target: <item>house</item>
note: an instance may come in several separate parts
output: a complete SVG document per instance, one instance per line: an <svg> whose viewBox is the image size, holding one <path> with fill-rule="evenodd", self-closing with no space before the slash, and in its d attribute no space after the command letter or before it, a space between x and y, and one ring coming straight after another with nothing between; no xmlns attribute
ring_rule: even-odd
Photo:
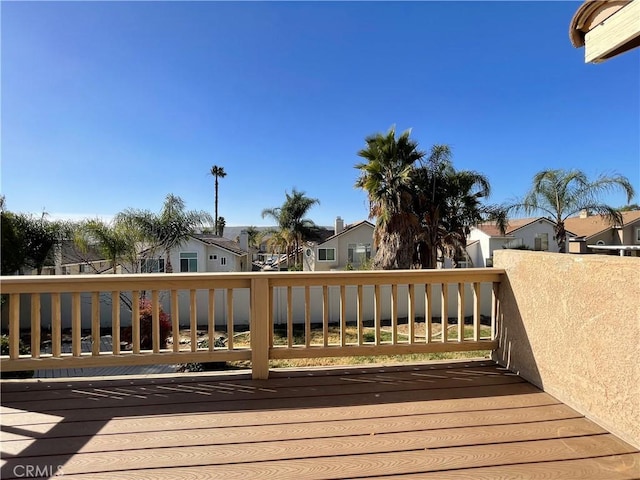
<svg viewBox="0 0 640 480"><path fill-rule="evenodd" d="M111 273L112 268L109 260L94 247L90 246L86 251L81 251L73 240L63 240L60 244L54 247L51 264L46 265L42 271L42 275L63 275L86 274ZM121 266L117 265L117 273L128 273L126 272L121 272ZM37 274L34 270L31 274Z"/></svg>
<svg viewBox="0 0 640 480"><path fill-rule="evenodd" d="M640 210L621 212L623 219L622 225L612 225L610 221L601 215L590 215L586 212L582 212L580 216L569 218L565 221L565 228L578 236L568 241L568 252L573 253L587 253L616 254L632 256L640 256Z"/></svg>
<svg viewBox="0 0 640 480"><path fill-rule="evenodd" d="M185 243L170 252L171 264L174 272L242 272L251 271L252 262L249 256L246 233L240 235L240 243L216 235L200 233L191 235ZM140 272L145 273L157 273L166 271L166 261L164 252L157 252L153 255L148 252L140 261Z"/></svg>
<svg viewBox="0 0 640 480"><path fill-rule="evenodd" d="M373 242L374 225L366 220L345 226L344 221L341 217L336 217L334 233L326 239L316 242L308 242L303 251L303 271L319 271L340 270L353 268L358 269L367 264L375 255L375 248Z"/></svg>
<svg viewBox="0 0 640 480"><path fill-rule="evenodd" d="M548 219L543 217L532 218L510 219L504 235L494 223L482 223L472 228L468 236L467 250L468 260L466 267L484 267L493 266L493 251L503 249L512 248L542 251L558 252L558 245L553 241L554 231L554 223Z"/></svg>
<svg viewBox="0 0 640 480"><path fill-rule="evenodd" d="M599 63L640 46L640 1L618 0L596 1L589 0L584 2L578 9L571 20L569 34L571 42L575 48L585 47L585 62Z"/></svg>

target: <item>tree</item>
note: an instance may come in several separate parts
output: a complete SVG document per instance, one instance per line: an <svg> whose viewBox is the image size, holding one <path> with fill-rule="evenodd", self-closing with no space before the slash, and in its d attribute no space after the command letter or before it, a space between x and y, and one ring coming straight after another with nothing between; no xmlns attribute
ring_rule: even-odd
<svg viewBox="0 0 640 480"><path fill-rule="evenodd" d="M147 210L127 209L116 216L116 221L132 226L138 229L142 238L151 243L151 250L160 249L165 252L165 273L172 273L173 269L170 258L170 251L185 243L190 236L200 227L213 221L209 213L202 211L187 211L185 203L181 198L172 194L167 194L162 208L158 215Z"/></svg>
<svg viewBox="0 0 640 480"><path fill-rule="evenodd" d="M26 263L26 252L24 243L22 237L22 232L19 230L15 216L13 213L2 210L0 214L1 218L0 231L1 235L0 246L0 262L1 260L0 271L0 275L12 275L18 272Z"/></svg>
<svg viewBox="0 0 640 480"><path fill-rule="evenodd" d="M406 269L412 266L414 254L415 235L418 224L418 220L411 207L413 199L412 186L415 163L424 157L424 152L419 150L417 142L410 139L410 130L405 131L397 139L394 126L385 134L378 133L365 138L366 147L357 153L367 161L354 166L361 171L355 186L367 191L369 202L369 219L376 219L374 234L374 240L377 250L373 263L374 269Z"/></svg>
<svg viewBox="0 0 640 480"><path fill-rule="evenodd" d="M226 221L224 217L220 216L217 218L215 232L216 230L216 235L222 237L224 233L224 230L226 226Z"/></svg>
<svg viewBox="0 0 640 480"><path fill-rule="evenodd" d="M266 209L262 210L262 217L270 217L276 221L278 226L278 230L282 233L282 238L289 238L287 258L293 249L297 265L301 264L300 246L313 230L315 224L312 220L305 218L311 208L315 205L320 203L318 199L307 197L305 193L297 190L294 188L291 193L285 192L285 201L281 207Z"/></svg>
<svg viewBox="0 0 640 480"><path fill-rule="evenodd" d="M47 219L47 214L43 213L39 218L24 214L10 214L5 211L5 224L10 229L9 234L12 238L5 247L3 243L3 257L8 250L10 255L15 255L11 261L14 263L12 267L19 263L18 270L27 267L35 270L40 276L45 265L54 263L54 247L59 244L66 237L70 235L71 227L69 223L58 221L51 221ZM19 242L17 244L11 245L11 241Z"/></svg>
<svg viewBox="0 0 640 480"><path fill-rule="evenodd" d="M218 179L226 177L226 173L223 168L216 165L213 165L210 170L210 174L215 178L215 212L214 221L215 235L221 236L223 234L218 231L218 198L219 184Z"/></svg>
<svg viewBox="0 0 640 480"><path fill-rule="evenodd" d="M93 245L104 257L110 261L113 274L117 273L116 268L118 264L123 262L129 265L135 265L137 262L137 248L142 239L139 231L125 222L116 220L109 224L99 219L82 221L77 227L74 239L74 242L82 252L86 253Z"/></svg>
<svg viewBox="0 0 640 480"><path fill-rule="evenodd" d="M591 182L581 170L571 170L556 169L539 171L534 177L531 189L524 197L506 206L506 212L523 212L530 215L536 212L541 212L554 222L554 239L557 243L560 252L564 253L566 249L566 239L565 220L583 210L602 215L612 223L622 223L622 216L619 210L602 203L599 199L600 195L617 190L623 191L627 198L627 204L634 197L635 193L630 181L625 177L617 174L610 176L601 175Z"/></svg>

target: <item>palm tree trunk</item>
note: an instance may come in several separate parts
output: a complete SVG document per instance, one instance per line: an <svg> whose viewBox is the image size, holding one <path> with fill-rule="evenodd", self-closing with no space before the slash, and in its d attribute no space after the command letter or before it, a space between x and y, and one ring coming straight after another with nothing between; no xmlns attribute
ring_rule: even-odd
<svg viewBox="0 0 640 480"><path fill-rule="evenodd" d="M166 253L165 272L166 273L173 273L173 269L170 258L170 252L167 248Z"/></svg>
<svg viewBox="0 0 640 480"><path fill-rule="evenodd" d="M218 230L218 177L216 174L215 179L215 209L214 232L217 237L219 235Z"/></svg>

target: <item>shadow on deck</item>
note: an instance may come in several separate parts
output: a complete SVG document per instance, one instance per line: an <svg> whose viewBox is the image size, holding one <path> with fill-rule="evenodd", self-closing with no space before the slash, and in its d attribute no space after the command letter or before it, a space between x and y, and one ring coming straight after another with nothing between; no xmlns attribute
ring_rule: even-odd
<svg viewBox="0 0 640 480"><path fill-rule="evenodd" d="M233 373L161 376L141 378L6 381L2 382L2 479L25 478L28 472L47 478L62 473L65 478L120 479L223 479L278 478L316 479L371 478L462 479L528 478L625 479L640 478L640 453L557 400L488 360L399 366L285 370L273 371L268 381L251 380L250 375Z"/></svg>

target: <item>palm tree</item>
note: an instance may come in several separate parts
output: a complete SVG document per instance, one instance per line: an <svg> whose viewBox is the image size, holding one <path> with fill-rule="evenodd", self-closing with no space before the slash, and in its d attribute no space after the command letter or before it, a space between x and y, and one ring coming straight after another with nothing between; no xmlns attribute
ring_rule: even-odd
<svg viewBox="0 0 640 480"><path fill-rule="evenodd" d="M373 263L374 269L409 269L413 263L414 237L418 222L411 208L412 198L411 188L415 163L424 157L424 152L419 150L417 142L410 139L410 130L405 131L397 139L394 126L385 134L377 133L366 138L366 147L357 153L367 161L354 166L361 172L355 186L367 191L369 202L369 219L376 218L374 240L377 250Z"/></svg>
<svg viewBox="0 0 640 480"><path fill-rule="evenodd" d="M446 214L445 210L449 187L448 178L455 172L451 162L451 151L449 145L433 145L426 162L422 163L414 172L412 183L412 208L417 218L419 224L416 230L416 266L422 268L436 268L438 251L443 249L442 239L446 232L443 228L442 221Z"/></svg>
<svg viewBox="0 0 640 480"><path fill-rule="evenodd" d="M214 233L218 236L222 237L224 234L224 230L226 226L226 221L224 217L220 216L217 218L216 225L216 229L215 227L216 233Z"/></svg>
<svg viewBox="0 0 640 480"><path fill-rule="evenodd" d="M281 207L264 209L262 213L262 217L270 217L276 221L281 238L280 244L284 238L289 240L287 251L287 261L292 249L298 266L301 263L300 252L300 246L304 241L312 232L315 224L312 220L305 218L311 208L315 205L320 203L318 199L307 197L305 193L297 190L294 188L291 194L285 192L285 201Z"/></svg>
<svg viewBox="0 0 640 480"><path fill-rule="evenodd" d="M488 198L491 190L489 182L486 176L474 171L452 171L447 177L447 193L445 201L445 214L442 220L445 233L442 238L440 247L452 261L454 269L460 257L466 254L467 237L472 227L494 215L495 207L482 205L482 200Z"/></svg>
<svg viewBox="0 0 640 480"><path fill-rule="evenodd" d="M108 224L103 221L98 219L81 222L78 226L75 233L74 242L82 252L87 252L91 246L97 247L101 254L110 261L113 274L117 274L116 269L118 263L124 262L130 265L135 265L137 262L137 248L141 239L138 231L125 223L116 221Z"/></svg>
<svg viewBox="0 0 640 480"><path fill-rule="evenodd" d="M505 207L508 212L522 212L529 214L540 211L554 222L554 236L560 252L564 254L566 247L566 232L564 223L567 218L575 215L584 210L604 216L609 222L622 224L623 220L619 210L602 203L598 198L602 194L611 192L615 190L621 190L626 194L628 204L635 195L634 190L629 180L621 175L606 176L602 175L592 181L588 179L585 173L579 170L570 170L556 169L539 171L534 177L531 189L523 198Z"/></svg>
<svg viewBox="0 0 640 480"><path fill-rule="evenodd" d="M219 184L218 179L226 177L226 173L223 168L216 165L213 165L210 170L210 174L215 178L215 210L214 223L215 235L220 235L218 228L218 196Z"/></svg>
<svg viewBox="0 0 640 480"><path fill-rule="evenodd" d="M159 248L164 251L166 260L165 267L166 273L172 273L173 269L170 258L170 251L186 242L189 237L195 232L197 228L213 221L210 214L204 211L185 211L185 202L179 197L168 193L159 215L146 210L138 210L130 209L120 213L116 218L117 221L137 227L141 233L142 237L151 243L151 249Z"/></svg>

